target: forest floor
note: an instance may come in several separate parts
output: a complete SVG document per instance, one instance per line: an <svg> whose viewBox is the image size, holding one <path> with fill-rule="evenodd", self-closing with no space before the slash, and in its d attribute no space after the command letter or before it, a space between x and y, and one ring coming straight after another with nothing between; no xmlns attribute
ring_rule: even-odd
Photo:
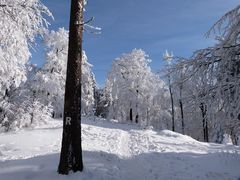
<svg viewBox="0 0 240 180"><path fill-rule="evenodd" d="M168 130L157 131L149 129L141 129L135 125L123 124L101 120L88 120L84 119L82 127L83 137L83 147L84 171L77 173L71 173L67 176L62 176L57 173L57 169L61 144L62 128L62 121L54 120L49 124L31 129L27 129L15 132L4 133L0 134L0 180L80 180L197 180L236 180L240 179L240 146L225 145L210 143L203 143L195 140L188 136L179 134Z"/></svg>

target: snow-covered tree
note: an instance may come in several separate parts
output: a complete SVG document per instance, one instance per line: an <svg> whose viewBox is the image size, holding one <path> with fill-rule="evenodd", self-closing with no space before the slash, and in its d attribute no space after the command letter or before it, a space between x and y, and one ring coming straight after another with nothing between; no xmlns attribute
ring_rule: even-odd
<svg viewBox="0 0 240 180"><path fill-rule="evenodd" d="M168 115L164 113L166 109L164 109L164 102L166 98L166 91L164 83L160 80L158 76L151 72L151 68L149 66L150 60L143 50L139 49L134 49L130 53L121 55L123 56L116 59L113 63L112 68L108 76L106 83L106 88L109 95L110 102L109 107L109 112L108 117L110 118L117 119L124 122L127 121L139 123L144 126L150 125L154 124L159 127L162 125L161 120L165 120Z"/></svg>
<svg viewBox="0 0 240 180"><path fill-rule="evenodd" d="M51 119L52 111L52 107L49 105L47 106L43 104L37 99L32 99L31 97L27 97L21 102L16 102L15 107L15 112L14 120L15 120L10 127L12 129L20 128L18 129L20 129L24 127L31 127L29 126L35 127L39 125L48 123Z"/></svg>
<svg viewBox="0 0 240 180"><path fill-rule="evenodd" d="M31 81L31 85L32 91L36 93L36 96L40 99L42 103L48 105L50 102L53 107L53 117L62 117L65 85L66 77L67 60L68 44L68 32L64 28L60 28L57 32L53 31L46 33L44 37L44 41L48 48L46 55L46 61L42 68L38 71ZM91 114L93 109L94 101L94 91L95 79L91 69L92 65L88 63L86 54L83 50L82 69L82 114L84 115Z"/></svg>
<svg viewBox="0 0 240 180"><path fill-rule="evenodd" d="M14 120L10 114L14 111L14 104L10 97L12 93L22 82L26 81L27 69L27 64L30 56L30 52L29 48L34 42L35 37L43 32L45 28L48 24L46 20L43 16L47 15L52 16L49 10L38 0L15 0L17 1L2 0L0 3L0 60L1 63L0 68L0 110L1 108L0 117L1 117L0 122L1 126L5 126L9 127Z"/></svg>
<svg viewBox="0 0 240 180"><path fill-rule="evenodd" d="M169 72L168 74L168 78L167 76L168 81L169 91L171 102L171 108L172 124L172 131L175 131L175 115L174 104L172 85L171 80L172 78ZM166 51L164 55L163 53L163 59L168 62L168 65L170 65L173 58L173 53L169 54L167 50ZM168 67L167 69L169 69Z"/></svg>
<svg viewBox="0 0 240 180"><path fill-rule="evenodd" d="M96 82L95 77L91 69L92 67L92 66L88 61L85 51L83 51L82 68L82 95L81 99L82 109L82 115L93 115L93 110L95 101L94 100L94 89L96 85Z"/></svg>
<svg viewBox="0 0 240 180"><path fill-rule="evenodd" d="M14 90L11 95L8 99L8 101L4 101L6 100L1 101L1 107L3 107L4 112L0 114L4 117L1 117L3 120L0 127L0 131L4 131L15 130L20 129L24 127L35 127L35 126L49 122L51 119L52 113L52 109L51 104L46 105L41 102L36 96L29 88L29 83L25 83L25 84L18 88Z"/></svg>
<svg viewBox="0 0 240 180"><path fill-rule="evenodd" d="M22 81L26 80L26 65L29 59L30 55L29 47L34 41L35 36L40 33L41 34L48 23L42 15L47 15L51 16L50 11L38 0L17 0L13 1L5 0L0 1L0 46L0 59L1 63L0 70L0 98L1 98L7 95L11 88L18 87Z"/></svg>
<svg viewBox="0 0 240 180"><path fill-rule="evenodd" d="M42 103L46 105L50 103L53 107L53 117L61 117L63 112L63 107L64 93L66 74L67 61L68 41L68 32L61 27L57 32L53 31L46 33L44 37L44 41L48 48L46 55L46 61L42 68L37 72L31 81L30 86L35 95L40 99Z"/></svg>
<svg viewBox="0 0 240 180"><path fill-rule="evenodd" d="M210 32L219 33L217 37L218 43L213 47L212 47L196 51L190 60L181 60L173 67L172 72L178 73L178 76L183 69L185 70L184 75L178 83L186 84L190 82L192 90L192 95L190 99L199 107L203 123L203 130L204 140L208 140L208 135L211 140L217 141L218 133L222 134L227 133L231 135L235 144L236 144L240 131L240 115L239 111L240 107L240 58L239 54L240 48L239 40L240 30L240 6L237 6L236 8L226 14L211 28Z"/></svg>
<svg viewBox="0 0 240 180"><path fill-rule="evenodd" d="M109 93L107 91L106 93L106 88L98 88L96 87L94 91L94 95L95 103L94 108L95 112L95 116L101 117L103 118L107 118L108 110L108 106L110 102L108 98Z"/></svg>
<svg viewBox="0 0 240 180"><path fill-rule="evenodd" d="M233 144L237 144L237 139L240 134L240 111L239 113L240 105L240 44L240 6L237 6L236 8L227 13L214 25L210 31L216 32L217 29L221 33L217 36L221 38L219 38L219 42L211 51L211 57L210 62L215 65L214 68L216 67L216 82L213 83L213 87L215 88L216 94L218 98L218 104L221 104L223 110L225 115L224 117L225 119L224 126L232 137Z"/></svg>

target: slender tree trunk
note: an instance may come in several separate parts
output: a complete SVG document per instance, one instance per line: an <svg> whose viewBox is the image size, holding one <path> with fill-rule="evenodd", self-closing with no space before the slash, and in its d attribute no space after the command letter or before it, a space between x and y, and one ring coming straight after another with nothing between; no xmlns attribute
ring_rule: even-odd
<svg viewBox="0 0 240 180"><path fill-rule="evenodd" d="M233 145L238 145L238 139L235 133L234 132L234 128L231 128L230 135Z"/></svg>
<svg viewBox="0 0 240 180"><path fill-rule="evenodd" d="M182 134L185 134L185 129L184 116L183 109L182 94L182 85L180 85L180 90L179 88L180 92L180 96L179 103L181 115L182 130Z"/></svg>
<svg viewBox="0 0 240 180"><path fill-rule="evenodd" d="M130 108L130 121L133 121L133 117L132 108Z"/></svg>
<svg viewBox="0 0 240 180"><path fill-rule="evenodd" d="M206 135L206 142L209 142L209 134L208 125L208 121L206 117L206 131L205 129Z"/></svg>
<svg viewBox="0 0 240 180"><path fill-rule="evenodd" d="M203 102L202 104L201 102L200 107L202 113L202 117L203 131L204 140L205 142L209 142L208 129L208 123L206 115L207 115L207 107Z"/></svg>
<svg viewBox="0 0 240 180"><path fill-rule="evenodd" d="M67 73L65 91L64 116L63 114L63 126L62 145L60 158L60 162L58 168L59 174L68 174L71 170L74 172L83 170L82 154L81 137L81 75L82 47L83 18L83 0L71 0L71 7L69 39L68 59L67 68Z"/></svg>
<svg viewBox="0 0 240 180"><path fill-rule="evenodd" d="M185 134L185 124L184 119L183 106L182 100L180 98L179 102L181 115L181 119L182 129L182 134Z"/></svg>
<svg viewBox="0 0 240 180"><path fill-rule="evenodd" d="M171 80L169 75L169 89L171 101L171 108L172 122L172 131L175 131L175 122L174 115L175 117L174 106L173 95L172 91Z"/></svg>
<svg viewBox="0 0 240 180"><path fill-rule="evenodd" d="M149 108L147 108L147 118L146 122L147 120L146 125L148 128L149 124Z"/></svg>
<svg viewBox="0 0 240 180"><path fill-rule="evenodd" d="M139 89L138 91L139 85L137 85L136 94L137 92L137 98L136 109L136 113L137 113L135 117L135 122L138 123L139 121L139 115L138 110L139 96Z"/></svg>
<svg viewBox="0 0 240 180"><path fill-rule="evenodd" d="M135 122L138 123L139 121L139 117L138 113L135 117Z"/></svg>

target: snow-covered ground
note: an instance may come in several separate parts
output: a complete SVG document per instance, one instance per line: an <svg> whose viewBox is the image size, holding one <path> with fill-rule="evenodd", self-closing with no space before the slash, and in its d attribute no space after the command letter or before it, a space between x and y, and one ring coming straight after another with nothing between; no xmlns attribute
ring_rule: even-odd
<svg viewBox="0 0 240 180"><path fill-rule="evenodd" d="M166 130L160 131L156 131L149 129L145 130L133 125L119 124L102 120L95 121L91 120L83 120L83 154L85 168L83 173L72 173L67 176L58 175L56 171L58 166L62 132L61 121L54 120L51 124L32 129L0 134L0 180L63 180L67 179L76 180L152 180L164 180L179 179L183 180L208 179L218 180L222 179L231 180L236 180L240 179L240 148L236 146L199 142L188 136L183 135Z"/></svg>

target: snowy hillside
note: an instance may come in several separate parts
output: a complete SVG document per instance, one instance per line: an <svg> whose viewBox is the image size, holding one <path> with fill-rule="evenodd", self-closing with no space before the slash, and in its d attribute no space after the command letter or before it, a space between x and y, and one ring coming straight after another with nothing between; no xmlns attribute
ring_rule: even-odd
<svg viewBox="0 0 240 180"><path fill-rule="evenodd" d="M160 180L179 179L185 180L196 179L236 179L240 178L240 148L236 146L213 144L199 142L189 137L166 130L160 131L146 130L142 130L133 125L119 124L102 120L95 121L91 120L83 120L83 153L85 169L83 173L70 174L69 176L58 175L56 171L58 166L62 132L61 121L54 120L50 125L38 127L38 128L0 134L0 180L52 180L56 179L63 180L67 179L96 180L151 180L156 179Z"/></svg>

